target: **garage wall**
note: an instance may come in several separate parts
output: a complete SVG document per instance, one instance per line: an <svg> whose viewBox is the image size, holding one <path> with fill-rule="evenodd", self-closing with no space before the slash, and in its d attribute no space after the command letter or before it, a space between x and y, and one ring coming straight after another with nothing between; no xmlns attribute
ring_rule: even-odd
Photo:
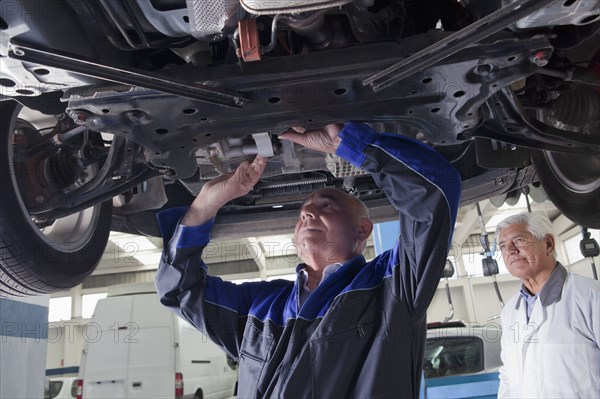
<svg viewBox="0 0 600 399"><path fill-rule="evenodd" d="M491 277L467 277L463 278L448 280L451 288L451 294L454 307L454 315L453 320L460 320L471 323L476 323L485 324L490 321L489 319L499 315L501 310L500 304L495 293ZM445 286L442 279L431 305L428 310L428 322L432 322L441 321L450 314L446 295ZM505 302L516 292L519 290L520 284L519 280L507 275L497 275L498 284L502 297Z"/></svg>
<svg viewBox="0 0 600 399"><path fill-rule="evenodd" d="M0 299L0 398L21 399L42 398L44 394L45 361L47 354L47 327L49 295L28 298Z"/></svg>
<svg viewBox="0 0 600 399"><path fill-rule="evenodd" d="M49 323L48 334L48 354L46 360L46 368L51 374L62 375L77 375L76 369L80 364L80 360L86 335L89 335L86 326L90 321L90 319L82 319L78 320L65 321Z"/></svg>

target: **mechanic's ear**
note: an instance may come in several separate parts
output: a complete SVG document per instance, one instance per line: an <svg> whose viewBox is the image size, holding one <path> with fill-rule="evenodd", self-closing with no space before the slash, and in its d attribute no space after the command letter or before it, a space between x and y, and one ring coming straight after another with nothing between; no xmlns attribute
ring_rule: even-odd
<svg viewBox="0 0 600 399"><path fill-rule="evenodd" d="M373 229L373 223L370 219L366 218L361 218L360 224L359 227L359 238L362 240L367 240L371 234Z"/></svg>

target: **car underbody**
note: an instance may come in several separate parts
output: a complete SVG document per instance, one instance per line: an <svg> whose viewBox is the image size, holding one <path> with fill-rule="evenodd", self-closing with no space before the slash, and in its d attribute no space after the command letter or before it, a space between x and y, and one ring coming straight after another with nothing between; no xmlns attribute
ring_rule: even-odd
<svg viewBox="0 0 600 399"><path fill-rule="evenodd" d="M169 206L188 205L206 181L231 170L254 154L271 157L264 177L249 194L230 203L219 214L215 236L229 237L290 231L300 202L314 188L339 187L365 200L376 222L398 216L369 176L334 156L317 153L278 139L280 133L293 126L312 128L349 120L367 123L377 130L407 135L434 147L456 167L463 180L462 205L493 198L499 203L524 191L543 191L569 218L587 227L600 227L600 137L599 50L600 8L598 0L445 1L371 0L269 2L228 0L16 1L1 2L0 81L6 167L11 173L5 184L16 192L15 206L25 215L31 228L41 231L40 241L56 248L61 243L43 230L88 209L112 202L112 229L159 236L154 213Z"/></svg>

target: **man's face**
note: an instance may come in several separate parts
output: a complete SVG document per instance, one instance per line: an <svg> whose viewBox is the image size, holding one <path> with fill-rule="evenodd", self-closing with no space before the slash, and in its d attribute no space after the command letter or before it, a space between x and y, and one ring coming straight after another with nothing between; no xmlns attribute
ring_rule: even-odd
<svg viewBox="0 0 600 399"><path fill-rule="evenodd" d="M306 199L301 208L299 217L294 232L294 241L297 247L299 257L307 263L317 258L326 264L344 261L355 255L362 237L360 232L362 215L359 205L348 195L338 190L330 189L323 189L314 192Z"/></svg>
<svg viewBox="0 0 600 399"><path fill-rule="evenodd" d="M534 237L525 224L513 224L499 231L499 246L505 264L512 275L523 280L533 279L541 273L552 271L555 265L554 253L554 242L549 235L539 240Z"/></svg>

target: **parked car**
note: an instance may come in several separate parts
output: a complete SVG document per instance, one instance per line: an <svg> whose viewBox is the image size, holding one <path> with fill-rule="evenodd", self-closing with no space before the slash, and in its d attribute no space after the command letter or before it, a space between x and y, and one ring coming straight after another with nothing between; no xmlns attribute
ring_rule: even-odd
<svg viewBox="0 0 600 399"><path fill-rule="evenodd" d="M311 189L338 186L366 201L376 222L396 217L396 213L369 176L334 156L311 152L276 137L290 126L318 127L331 122L354 120L366 122L378 130L411 136L435 148L457 168L463 180L463 205L492 197L495 203L513 199L525 188L535 198L548 196L571 220L588 227L600 228L599 128L600 102L598 76L600 11L598 0L335 0L276 2L257 0L93 0L3 0L0 6L0 189L0 296L30 295L67 289L80 283L98 264L110 229L158 236L155 213L166 207L189 204L207 180L231 170L250 155L271 156L265 176L251 193L228 204L220 213L214 238L291 232L300 202Z"/></svg>
<svg viewBox="0 0 600 399"><path fill-rule="evenodd" d="M448 322L444 323L429 323L424 359L422 390L421 398L490 398L497 397L499 382L499 369L502 365L501 356L501 328L496 322L483 325L471 325L460 322Z"/></svg>
<svg viewBox="0 0 600 399"><path fill-rule="evenodd" d="M78 394L78 377L54 377L46 380L44 396L44 399L76 399Z"/></svg>
<svg viewBox="0 0 600 399"><path fill-rule="evenodd" d="M84 331L85 341L79 374L81 381L81 399L129 398L162 399L188 398L201 399L224 399L236 394L237 372L221 349L193 327L160 304L152 284L130 284L112 287L107 297L98 301L93 317Z"/></svg>

